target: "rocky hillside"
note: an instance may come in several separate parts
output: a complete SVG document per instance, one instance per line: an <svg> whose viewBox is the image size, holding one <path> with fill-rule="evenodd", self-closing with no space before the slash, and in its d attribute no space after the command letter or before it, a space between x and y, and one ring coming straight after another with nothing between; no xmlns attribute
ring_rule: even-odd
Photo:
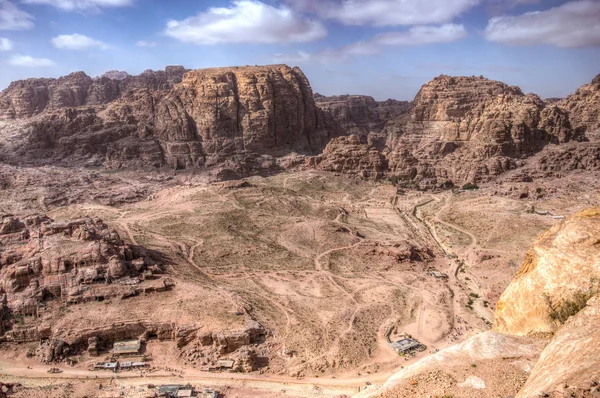
<svg viewBox="0 0 600 398"><path fill-rule="evenodd" d="M578 312L585 304L589 298L600 291L600 209L592 209L577 214L543 234L529 251L521 268L498 302L495 320L495 329L503 333L518 335L541 335L554 333L568 317Z"/></svg>
<svg viewBox="0 0 600 398"><path fill-rule="evenodd" d="M252 160L254 155L287 153L293 150L317 154L329 140L329 133L321 127L324 123L314 101L310 85L302 72L283 65L274 66L206 69L188 72L183 67L171 67L159 72L146 72L139 76L115 79L105 76L94 80L81 71L59 79L31 79L14 83L0 94L0 126L4 140L3 158L10 163L57 164L84 164L112 168L127 167L168 166L178 169L210 166L230 160L243 164Z"/></svg>
<svg viewBox="0 0 600 398"><path fill-rule="evenodd" d="M392 100L377 102L372 97L351 95L328 97L313 94L310 84L300 69L281 65L205 69L189 71L181 67L167 67L165 71L147 71L135 77L113 71L93 80L81 71L58 79L30 79L13 83L0 94L0 160L15 165L30 164L81 165L114 169L167 166L176 169L220 168L219 179L231 179L262 171L275 171L302 164L304 159L309 167L372 178L391 178L409 185L432 186L444 183L487 182L510 170L523 169L530 175L541 176L573 170L600 170L600 83L598 77L564 100L544 101L534 94L525 94L517 87L479 77L453 77L442 75L423 86L412 103ZM353 135L358 138L335 138Z"/></svg>
<svg viewBox="0 0 600 398"><path fill-rule="evenodd" d="M510 392L502 382L514 378L513 383L524 376L521 388L515 396L519 398L540 397L594 397L600 393L599 351L600 335L598 324L600 317L600 208L593 208L573 215L544 233L531 248L519 272L505 291L496 306L494 330L482 333L458 345L450 347L409 366L390 378L381 390L362 393L361 397L390 397L411 396L409 389L419 389L415 392L447 394L451 392L453 396L479 396L506 395ZM479 381L481 394L476 395L469 388L469 379ZM458 386L453 380L462 379L468 380ZM514 367L526 370L518 375ZM532 369L526 362L534 364ZM480 372L482 366L486 371Z"/></svg>
<svg viewBox="0 0 600 398"><path fill-rule="evenodd" d="M577 93L561 101L545 102L534 94L525 94L517 87L479 77L453 77L442 75L425 84L415 98L409 113L387 114L388 119L377 124L371 121L380 121L361 107L359 122L347 117L349 107L337 105L335 101L324 102L328 106L323 106L337 123L360 136L367 130L375 137L383 131L386 139L384 147L375 144L376 140L362 137L361 142L364 148L358 152L354 143L346 148L337 142L314 161L321 169L373 176L384 175L405 181L417 180L422 187L451 181L455 183L488 181L509 170L529 166L531 171L544 173L577 169L600 170L600 141L598 137L599 116L597 111L600 86L596 78L593 83L582 87ZM358 163L346 160L356 154L368 153L375 148L385 159L383 172L377 172L381 167L379 156L370 156L374 163L358 162L362 168L358 170L348 167Z"/></svg>

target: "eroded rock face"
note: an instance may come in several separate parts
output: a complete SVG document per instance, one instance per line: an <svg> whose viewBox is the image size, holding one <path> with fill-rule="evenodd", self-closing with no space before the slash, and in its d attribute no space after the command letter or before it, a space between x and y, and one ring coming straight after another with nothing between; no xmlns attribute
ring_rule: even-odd
<svg viewBox="0 0 600 398"><path fill-rule="evenodd" d="M566 142L573 139L567 115L555 107L549 109L540 98L532 94L524 95L519 88L479 77L452 77L443 75L424 85L415 98L412 112L401 133L391 134L388 138L390 172L404 179L409 178L436 182L450 180L457 182L474 181L485 181L508 170L518 167L521 160L540 150L547 144Z"/></svg>
<svg viewBox="0 0 600 398"><path fill-rule="evenodd" d="M594 396L585 394L590 393L599 381L600 373L598 369L600 362L600 330L598 326L600 322L600 297L594 297L588 303L587 307L569 319L557 332L551 341L545 348L524 387L520 390L516 397L522 398L535 396L546 392L551 396ZM552 392L562 392L562 394L552 394Z"/></svg>
<svg viewBox="0 0 600 398"><path fill-rule="evenodd" d="M356 175L366 178L378 179L382 177L387 166L386 158L372 145L362 142L358 136L353 135L349 137L339 137L331 140L324 150L322 155L309 159L308 164L321 170Z"/></svg>
<svg viewBox="0 0 600 398"><path fill-rule="evenodd" d="M400 119L409 113L411 108L411 103L407 101L399 101L390 99L386 101L375 101L373 97L357 95L345 95L325 97L319 94L315 94L315 99L317 107L324 111L334 125L330 127L339 129L346 135L354 135L363 136L385 134L389 123L394 120Z"/></svg>
<svg viewBox="0 0 600 398"><path fill-rule="evenodd" d="M320 157L311 161L311 165L324 169L379 178L383 175L404 181L417 180L424 187L448 181L456 183L488 181L505 172L527 165L530 157L545 151L530 169L548 173L550 164L555 170L566 171L575 169L598 170L597 147L592 142L597 114L596 88L594 84L584 86L578 92L585 100L573 96L563 101L544 101L534 94L525 94L517 87L479 77L453 77L442 75L424 85L414 99L412 106L396 104L385 106L365 96L317 97L317 104L344 133L360 135L363 147L359 149L355 140L336 140L331 143ZM571 109L576 111L574 126L570 119ZM379 168L378 172L365 172L365 164L369 164L368 169ZM561 157L574 160L561 163Z"/></svg>
<svg viewBox="0 0 600 398"><path fill-rule="evenodd" d="M76 107L88 105L100 105L108 103L116 99L123 93L135 88L142 88L156 90L169 88L181 81L183 74L187 71L182 67L167 67L165 71L147 71L138 76L125 76L121 74L108 73L94 80L83 72L75 72L57 79L30 79L14 82L0 94L0 119L20 119L34 116L46 111L55 110L68 107Z"/></svg>
<svg viewBox="0 0 600 398"><path fill-rule="evenodd" d="M13 315L26 316L37 316L39 306L46 301L60 300L65 303L73 303L105 298L117 295L124 297L136 294L136 287L142 280L162 272L160 267L144 249L125 244L120 238L117 232L107 227L101 220L88 218L62 222L54 222L45 216L32 216L22 219L11 216L3 216L0 226L0 292L2 296L3 326L5 330L12 329ZM17 340L39 337L40 331L21 331L16 328L11 335Z"/></svg>
<svg viewBox="0 0 600 398"><path fill-rule="evenodd" d="M329 141L331 133L324 128L324 115L316 107L308 80L300 70L282 65L275 66L206 69L187 72L181 67L171 67L159 72L147 71L138 76L115 79L106 76L93 80L81 72L59 79L33 79L14 83L0 95L0 119L17 119L35 116L25 128L25 134L5 148L5 158L12 163L87 165L107 168L168 166L177 169L213 167L229 160L245 163L244 159L264 155L276 156L294 151L305 153L319 153Z"/></svg>
<svg viewBox="0 0 600 398"><path fill-rule="evenodd" d="M568 113L573 128L579 135L583 136L591 141L600 141L600 74L592 80L592 82L581 87L573 94L557 103L559 107Z"/></svg>
<svg viewBox="0 0 600 398"><path fill-rule="evenodd" d="M584 211L574 215L542 235L529 251L519 272L500 298L496 308L494 329L500 332L515 335L541 335L555 333L568 317L577 313L594 294L600 292L600 209L596 208Z"/></svg>

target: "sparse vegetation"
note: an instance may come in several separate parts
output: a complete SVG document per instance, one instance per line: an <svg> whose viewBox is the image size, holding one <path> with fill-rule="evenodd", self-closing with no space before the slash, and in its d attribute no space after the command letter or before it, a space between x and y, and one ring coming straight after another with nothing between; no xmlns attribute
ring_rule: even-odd
<svg viewBox="0 0 600 398"><path fill-rule="evenodd" d="M479 298L479 295L476 293L473 292L469 293L469 296L476 299L477 298Z"/></svg>
<svg viewBox="0 0 600 398"><path fill-rule="evenodd" d="M474 183L467 183L462 186L463 191L464 190L476 190L480 188Z"/></svg>
<svg viewBox="0 0 600 398"><path fill-rule="evenodd" d="M562 324L570 317L577 314L581 310L586 307L588 300L594 296L597 292L594 288L586 291L576 293L571 300L566 300L555 306L550 305L551 310L550 317L552 320L557 321ZM545 296L547 302L549 302L549 298Z"/></svg>

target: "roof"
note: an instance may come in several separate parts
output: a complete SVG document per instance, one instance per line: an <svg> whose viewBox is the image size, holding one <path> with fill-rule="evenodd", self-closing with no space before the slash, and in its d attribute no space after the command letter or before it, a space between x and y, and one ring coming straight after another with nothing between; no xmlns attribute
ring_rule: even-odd
<svg viewBox="0 0 600 398"><path fill-rule="evenodd" d="M221 360L217 361L217 366L219 367L232 368L234 364L234 361L232 360Z"/></svg>
<svg viewBox="0 0 600 398"><path fill-rule="evenodd" d="M182 389L178 391L177 397L191 397L192 395L193 390L191 389Z"/></svg>
<svg viewBox="0 0 600 398"><path fill-rule="evenodd" d="M174 395L178 394L180 387L179 385L164 385L159 387L159 394L166 394L168 393Z"/></svg>
<svg viewBox="0 0 600 398"><path fill-rule="evenodd" d="M406 351L420 346L419 342L415 340L407 338L405 338L398 341L394 342L391 343L392 347L398 351Z"/></svg>
<svg viewBox="0 0 600 398"><path fill-rule="evenodd" d="M141 344L140 340L130 340L124 341L114 343L113 348L113 353L117 354L138 353L141 348Z"/></svg>

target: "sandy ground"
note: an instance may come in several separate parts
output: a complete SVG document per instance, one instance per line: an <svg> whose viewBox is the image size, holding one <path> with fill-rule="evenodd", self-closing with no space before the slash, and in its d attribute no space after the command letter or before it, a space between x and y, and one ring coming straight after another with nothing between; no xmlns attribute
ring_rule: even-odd
<svg viewBox="0 0 600 398"><path fill-rule="evenodd" d="M227 390L226 396L318 396L351 395L368 383L381 384L391 375L418 360L492 327L494 303L514 274L533 239L558 220L529 213L530 202L491 194L487 191L426 193L414 191L400 196L393 185L355 180L317 172L299 172L247 179L249 185L192 183L163 190L144 201L118 208L94 203L57 208L48 214L57 220L88 215L99 217L120 231L125 240L163 252L168 260L167 269L177 286L170 292L130 299L70 306L54 318L55 327L70 328L102 326L116 321L136 319L167 320L182 324L199 323L214 330L241 329L245 318L235 314L243 309L270 331L267 367L249 375L203 373L181 360L174 346L154 357L153 366L184 370L173 382L215 386ZM0 351L1 371L3 381L21 381L29 388L69 382L82 392L63 393L67 396L86 396L91 382L97 394L97 378L106 379L111 375L88 372L84 367L66 368L60 375L49 375L43 366L7 349ZM172 377L170 372L139 377L119 376L118 390L129 396L143 396L142 385L167 383ZM412 357L400 358L384 338L391 329L393 337L409 334L427 346L427 350ZM432 261L398 261L397 251L406 247L431 249ZM579 209L576 194L559 200L562 215ZM447 274L449 279L436 279L427 273L431 267ZM555 198L537 202L539 206L557 207ZM67 387L56 387L57 395Z"/></svg>

